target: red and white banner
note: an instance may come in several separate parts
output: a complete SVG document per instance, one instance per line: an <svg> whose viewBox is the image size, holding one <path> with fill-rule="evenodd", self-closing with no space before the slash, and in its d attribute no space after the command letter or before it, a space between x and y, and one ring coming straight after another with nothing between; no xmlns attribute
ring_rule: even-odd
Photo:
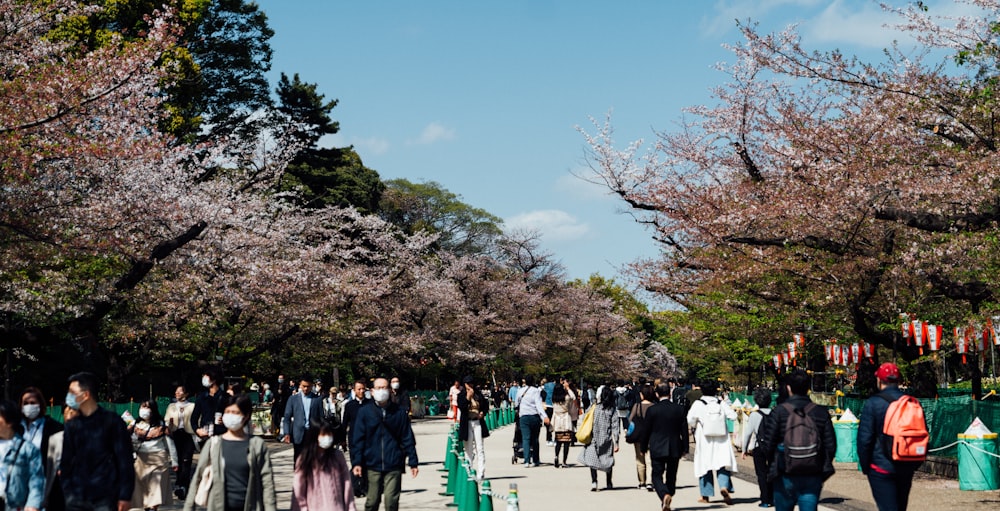
<svg viewBox="0 0 1000 511"><path fill-rule="evenodd" d="M928 325L927 328L928 331L927 342L930 351L937 351L940 349L943 332L943 327L940 325Z"/></svg>

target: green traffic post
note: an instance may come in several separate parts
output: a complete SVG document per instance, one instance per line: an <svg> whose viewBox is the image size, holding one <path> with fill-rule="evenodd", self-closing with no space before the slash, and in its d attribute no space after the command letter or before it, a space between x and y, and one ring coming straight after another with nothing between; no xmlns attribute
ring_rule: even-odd
<svg viewBox="0 0 1000 511"><path fill-rule="evenodd" d="M480 489L478 511L493 511L493 507L491 485L488 480L484 480L481 484Z"/></svg>
<svg viewBox="0 0 1000 511"><path fill-rule="evenodd" d="M467 475L467 479L465 483L466 487L463 497L462 503L459 507L459 511L478 511L479 503L479 490L474 470L470 470Z"/></svg>

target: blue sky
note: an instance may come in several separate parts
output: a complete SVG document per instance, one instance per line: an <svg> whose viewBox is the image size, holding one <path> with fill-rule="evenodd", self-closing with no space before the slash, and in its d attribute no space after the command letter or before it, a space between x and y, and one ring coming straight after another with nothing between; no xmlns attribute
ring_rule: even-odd
<svg viewBox="0 0 1000 511"><path fill-rule="evenodd" d="M366 165L386 179L438 182L466 202L503 218L507 226L538 230L544 247L563 263L570 278L586 278L594 272L624 282L618 270L633 259L654 257L658 249L648 233L623 213L623 205L601 189L573 176L586 171L584 140L575 127L591 128L590 117L601 120L611 111L618 145L674 129L684 106L711 103L710 88L728 79L714 65L733 59L721 45L740 41L735 19L757 21L770 32L798 22L806 46L817 49L839 48L848 53L873 54L899 36L881 27L887 18L871 0L642 0L634 1L546 0L491 2L483 0L433 1L259 0L274 30L272 84L281 71L315 84L326 98L340 100L333 113L342 131L324 142L336 146L354 145ZM954 9L950 0L930 0L931 8Z"/></svg>

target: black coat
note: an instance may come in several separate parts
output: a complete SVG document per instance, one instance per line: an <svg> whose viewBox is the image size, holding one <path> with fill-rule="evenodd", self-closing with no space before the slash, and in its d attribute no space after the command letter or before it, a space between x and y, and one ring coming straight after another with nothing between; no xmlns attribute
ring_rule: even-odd
<svg viewBox="0 0 1000 511"><path fill-rule="evenodd" d="M668 399L664 399L649 407L644 416L643 438L640 439L642 445L646 446L651 458L675 457L680 458L689 452L689 431L684 408Z"/></svg>
<svg viewBox="0 0 1000 511"><path fill-rule="evenodd" d="M761 428L758 447L767 459L772 461L768 480L774 480L781 476L784 460L777 460L778 445L783 442L789 412L784 404L790 405L795 409L799 409L808 405L812 401L806 396L792 395L781 405L774 407L771 413L775 418L768 423L768 428ZM833 462L836 451L836 438L829 412L822 406L815 406L810 413L817 427L819 436L822 447L820 452L824 456L822 476L824 480L830 477L835 472Z"/></svg>
<svg viewBox="0 0 1000 511"><path fill-rule="evenodd" d="M459 435L459 439L464 440L468 439L469 426L468 411L470 403L466 396L466 392L464 391L458 395L457 402L457 407L460 413ZM489 435L489 431L486 424L485 417L490 408L490 403L477 388L473 397L479 404L480 418L478 419L480 423L482 431L482 436L485 440Z"/></svg>

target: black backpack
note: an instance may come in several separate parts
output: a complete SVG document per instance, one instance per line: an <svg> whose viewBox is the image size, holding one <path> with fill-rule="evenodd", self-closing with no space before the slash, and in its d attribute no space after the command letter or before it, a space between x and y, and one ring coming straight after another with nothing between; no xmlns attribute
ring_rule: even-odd
<svg viewBox="0 0 1000 511"><path fill-rule="evenodd" d="M628 394L629 392L627 388L622 392L616 392L616 410L630 410L631 406L630 400Z"/></svg>
<svg viewBox="0 0 1000 511"><path fill-rule="evenodd" d="M809 413L818 405L812 402L801 408L795 408L787 403L781 404L788 412L783 439L784 453L784 472L793 475L813 475L822 473L824 461L820 443L820 436L817 424Z"/></svg>

